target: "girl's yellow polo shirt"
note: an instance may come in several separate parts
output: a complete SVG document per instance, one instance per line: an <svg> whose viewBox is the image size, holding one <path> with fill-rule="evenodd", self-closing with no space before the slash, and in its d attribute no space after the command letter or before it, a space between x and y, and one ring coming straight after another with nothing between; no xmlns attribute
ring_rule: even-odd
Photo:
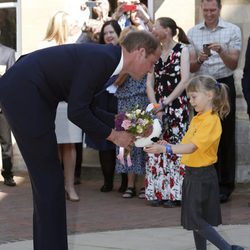
<svg viewBox="0 0 250 250"><path fill-rule="evenodd" d="M186 166L195 167L207 166L217 162L217 154L220 138L222 131L221 122L218 113L212 113L212 110L210 110L201 114L199 113L192 119L188 130L186 134L183 138L181 144L185 144L192 143L197 146L197 150L190 154L183 154L182 159L182 163L186 165Z"/></svg>

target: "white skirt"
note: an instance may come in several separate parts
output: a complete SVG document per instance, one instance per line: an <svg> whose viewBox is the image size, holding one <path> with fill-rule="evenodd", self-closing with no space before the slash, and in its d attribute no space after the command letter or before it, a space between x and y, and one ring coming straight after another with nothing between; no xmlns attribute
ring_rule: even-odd
<svg viewBox="0 0 250 250"><path fill-rule="evenodd" d="M77 126L67 119L67 108L68 106L66 102L61 102L58 104L55 122L55 131L57 139L57 143L59 144L72 143L78 143L82 142L82 130Z"/></svg>

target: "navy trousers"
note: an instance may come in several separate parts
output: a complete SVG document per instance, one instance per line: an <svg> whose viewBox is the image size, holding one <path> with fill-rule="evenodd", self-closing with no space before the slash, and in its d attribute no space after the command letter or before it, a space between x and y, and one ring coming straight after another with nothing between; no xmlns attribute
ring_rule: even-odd
<svg viewBox="0 0 250 250"><path fill-rule="evenodd" d="M33 217L34 250L67 250L68 248L67 239L65 195L63 171L58 156L57 145L55 132L51 131L39 137L31 138L23 137L13 131L21 153L27 166L29 173L32 187L33 195L34 212Z"/></svg>
<svg viewBox="0 0 250 250"><path fill-rule="evenodd" d="M235 187L235 171L236 167L235 148L235 127L236 99L236 93L233 75L222 79L217 79L219 82L224 83L228 86L229 90L230 112L228 116L222 120L222 133L218 151L218 161L215 165L219 179L220 193L225 195L230 196L233 191Z"/></svg>

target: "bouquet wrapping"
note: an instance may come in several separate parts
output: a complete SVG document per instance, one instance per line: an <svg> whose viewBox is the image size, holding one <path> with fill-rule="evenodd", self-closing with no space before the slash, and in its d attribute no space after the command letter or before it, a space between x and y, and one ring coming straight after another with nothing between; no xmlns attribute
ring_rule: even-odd
<svg viewBox="0 0 250 250"><path fill-rule="evenodd" d="M137 138L134 143L136 147L145 147L153 143L155 139L159 138L160 134L161 134L162 128L160 121L158 119L154 119L153 121L152 128L153 126L152 132L149 136L145 137L143 137L137 136Z"/></svg>

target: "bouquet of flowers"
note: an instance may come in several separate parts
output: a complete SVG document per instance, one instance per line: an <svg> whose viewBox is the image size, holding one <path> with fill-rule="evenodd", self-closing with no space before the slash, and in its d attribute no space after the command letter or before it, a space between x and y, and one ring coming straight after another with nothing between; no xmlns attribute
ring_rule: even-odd
<svg viewBox="0 0 250 250"><path fill-rule="evenodd" d="M147 136L152 132L152 128L153 120L150 114L150 113L147 112L138 108L135 109L128 112L123 112L117 115L115 121L115 127L117 131L121 131L124 130L131 133L136 136Z"/></svg>
<svg viewBox="0 0 250 250"><path fill-rule="evenodd" d="M120 113L116 115L115 122L115 129L118 131L126 131L135 135L136 139L134 143L136 147L144 147L153 143L155 138L157 142L162 130L159 120L154 118L153 110L158 108L158 104L149 104L145 110L141 109L138 106L130 111ZM129 149L125 149L122 147L119 148L119 153L117 157L124 166L125 164L124 157L127 157L127 166L132 166L132 163Z"/></svg>
<svg viewBox="0 0 250 250"><path fill-rule="evenodd" d="M153 143L154 140L151 140L155 137L159 137L161 133L161 125L158 119L154 118L153 109L158 108L158 104L149 104L147 108L144 110L137 107L130 111L120 113L116 116L115 121L115 129L118 131L126 131L136 136L135 146L138 147L143 147Z"/></svg>

